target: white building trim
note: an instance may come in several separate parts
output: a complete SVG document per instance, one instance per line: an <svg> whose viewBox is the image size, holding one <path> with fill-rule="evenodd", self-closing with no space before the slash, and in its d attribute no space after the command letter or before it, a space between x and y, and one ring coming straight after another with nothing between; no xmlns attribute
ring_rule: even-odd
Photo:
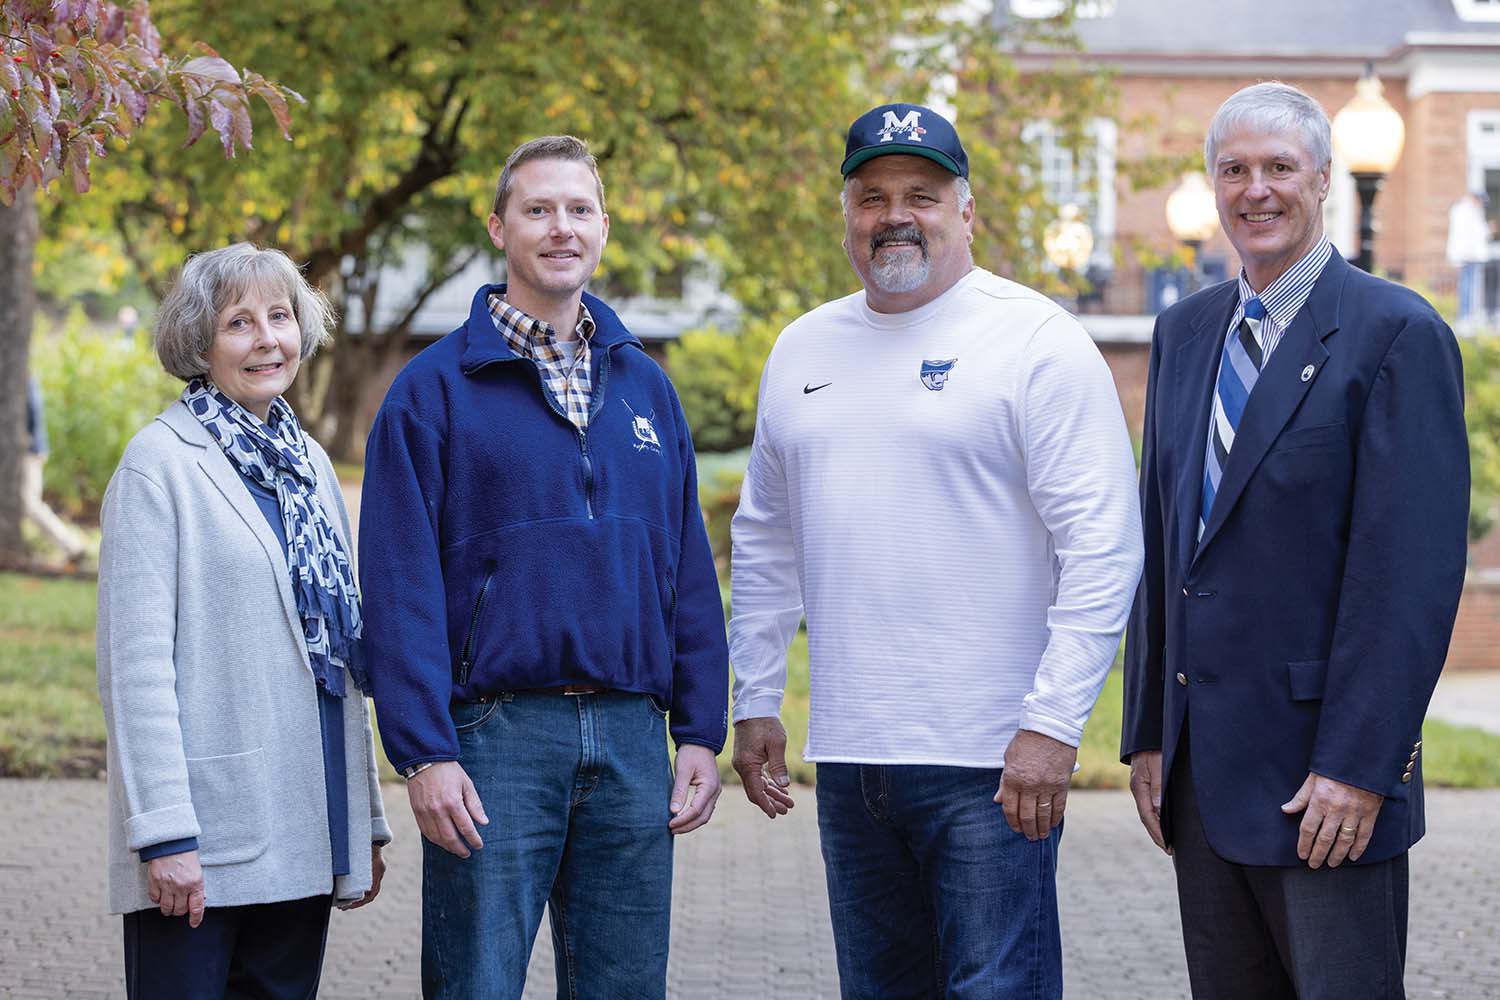
<svg viewBox="0 0 1500 1000"><path fill-rule="evenodd" d="M1014 16L1027 19L1042 19L1056 17L1064 13L1068 5L1068 0L1010 0L1010 11ZM1118 0L1077 0L1073 12L1077 19L1090 19L1107 18L1114 15Z"/></svg>
<svg viewBox="0 0 1500 1000"><path fill-rule="evenodd" d="M1500 172L1500 108L1470 111L1467 116L1466 135L1467 166L1466 171L1466 184L1468 191L1486 191L1486 175ZM1490 244L1490 259L1500 259L1500 234L1496 234ZM1490 215L1496 210L1491 205Z"/></svg>
<svg viewBox="0 0 1500 1000"><path fill-rule="evenodd" d="M1084 314L1076 317L1094 341L1100 344L1150 344L1155 323L1155 317L1151 315L1108 315Z"/></svg>
<svg viewBox="0 0 1500 1000"><path fill-rule="evenodd" d="M1117 76L1219 77L1239 81L1290 77L1358 79L1369 56L1356 54L1315 57L1279 57L1260 54L1210 53L1190 53L1179 56L1147 55L1096 50L1085 53L1035 54L1019 54L1014 58L1017 69L1024 72L1054 68L1060 62L1078 63L1084 70L1103 68L1118 70ZM1393 71L1400 63L1387 58L1374 58L1376 70L1383 78L1404 75Z"/></svg>
<svg viewBox="0 0 1500 1000"><path fill-rule="evenodd" d="M1049 162L1048 151L1055 156L1064 155L1064 151L1056 147L1057 129L1050 120L1031 121L1022 131L1022 140L1028 144L1042 146L1042 182L1049 199L1059 208L1066 203L1088 201L1080 205L1096 241L1090 260L1092 266L1108 269L1113 268L1113 241L1116 229L1117 198L1115 188L1118 124L1110 118L1097 117L1088 124L1088 135L1092 142L1092 149L1083 151L1083 155L1093 154L1092 168L1080 179L1076 158L1068 156L1072 174L1064 178L1055 173L1057 163ZM1080 180L1089 187L1087 191L1079 190Z"/></svg>
<svg viewBox="0 0 1500 1000"><path fill-rule="evenodd" d="M1412 101L1431 93L1500 93L1500 35L1490 36L1488 43L1479 48L1411 49L1402 61L1407 81L1406 94Z"/></svg>
<svg viewBox="0 0 1500 1000"><path fill-rule="evenodd" d="M1500 22L1500 0L1452 0L1455 11L1462 20L1473 22Z"/></svg>
<svg viewBox="0 0 1500 1000"><path fill-rule="evenodd" d="M1352 255L1358 248L1358 221L1360 208L1354 179L1335 152L1331 164L1329 194L1324 204L1325 233L1341 254Z"/></svg>

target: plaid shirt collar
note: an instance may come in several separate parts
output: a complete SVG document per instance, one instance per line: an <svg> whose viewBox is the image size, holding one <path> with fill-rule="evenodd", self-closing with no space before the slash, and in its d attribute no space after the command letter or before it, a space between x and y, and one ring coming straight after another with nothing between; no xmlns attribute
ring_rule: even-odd
<svg viewBox="0 0 1500 1000"><path fill-rule="evenodd" d="M551 324L531 316L506 301L500 293L492 292L488 300L488 308L496 327L510 348L517 356L537 360L537 348L542 347L555 351L556 333ZM581 342L581 347L588 345L595 330L595 323L586 306L580 303L579 318L575 331Z"/></svg>
<svg viewBox="0 0 1500 1000"><path fill-rule="evenodd" d="M554 328L505 301L500 293L490 293L487 304L491 318L505 342L518 357L530 359L537 365L545 388L562 414L581 431L587 428L592 391L591 339L595 331L595 323L586 306L580 304L578 321L575 331L579 339L571 364L559 346Z"/></svg>

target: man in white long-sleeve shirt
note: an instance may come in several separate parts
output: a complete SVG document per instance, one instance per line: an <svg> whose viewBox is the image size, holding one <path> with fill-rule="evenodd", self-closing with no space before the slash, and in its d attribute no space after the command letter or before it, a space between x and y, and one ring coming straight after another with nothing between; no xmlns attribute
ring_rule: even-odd
<svg viewBox="0 0 1500 1000"><path fill-rule="evenodd" d="M1110 373L1078 322L1044 296L974 266L967 156L952 125L929 108L897 103L876 108L852 123L843 164L847 252L865 290L811 311L784 330L764 368L754 445L732 534L735 762L749 798L772 818L791 808L780 717L788 645L805 613L811 662L811 713L806 758L817 763L819 819L843 997L1055 997L1062 989L1054 870L1069 782L1082 729L1117 650L1141 567L1142 547L1131 450Z"/></svg>

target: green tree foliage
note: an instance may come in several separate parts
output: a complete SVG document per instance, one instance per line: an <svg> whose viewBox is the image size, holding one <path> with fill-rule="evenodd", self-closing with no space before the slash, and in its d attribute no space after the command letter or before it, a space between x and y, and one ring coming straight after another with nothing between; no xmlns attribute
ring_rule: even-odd
<svg viewBox="0 0 1500 1000"><path fill-rule="evenodd" d="M1021 73L1013 55L1026 46L1076 52L1077 43L1067 11L1063 16L1038 21L1012 20L1001 24L928 20L924 45L892 46L885 72L848 76L839 103L845 121L881 101L919 100L929 84L944 73L956 73L955 114L969 154L976 207L974 255L980 265L1057 295L1070 291L1062 274L1048 268L1042 247L1045 228L1056 216L1042 187L1035 148L1021 140L1024 126L1039 119L1053 122L1064 145L1082 153L1092 119L1117 111L1110 75L1075 61ZM666 353L700 450L739 448L751 441L761 366L781 326L806 308L859 287L842 247L843 221L837 204L844 131L837 127L820 136L810 153L812 168L790 185L801 193L793 210L806 219L797 230L820 242L820 248L795 248L806 257L777 261L775 245L745 255L728 246L718 255L729 275L729 286L750 315L742 329L731 335L712 330L690 332ZM1121 167L1130 184L1157 184L1180 165L1175 160L1155 157ZM774 199L754 197L736 210L755 214L785 244L786 227L776 228L771 215L782 209ZM786 188L773 177L765 195L777 195ZM802 281L777 266L779 262L805 273Z"/></svg>
<svg viewBox="0 0 1500 1000"><path fill-rule="evenodd" d="M727 587L730 579L730 562L732 546L731 527L732 518L738 508L744 476L744 469L731 472L723 472L706 484L700 479L700 495L706 528L718 573L723 584Z"/></svg>
<svg viewBox="0 0 1500 1000"><path fill-rule="evenodd" d="M125 9L100 0L6 0L0 7L0 38L5 58L0 60L0 190L0 200L10 204L24 184L44 187L65 174L78 194L89 190L92 160L105 155L111 143L128 141L154 104L168 103L185 113L188 125L187 145L195 143L211 125L220 138L224 157L251 146L250 97L260 97L288 139L290 122L287 101L301 97L247 69L242 74L207 45L194 42L197 56L173 58L165 53L146 2Z"/></svg>
<svg viewBox="0 0 1500 1000"><path fill-rule="evenodd" d="M0 563L25 563L26 555L20 530L19 465L24 442L24 390L35 301L33 268L38 230L35 194L65 174L78 194L90 189L94 167L107 151L135 139L152 106L171 105L185 113L189 146L210 128L219 136L226 157L251 145L250 99L258 96L285 134L288 123L287 100L298 96L248 70L241 73L206 45L195 42L196 56L176 58L167 55L144 0L126 9L100 0L3 0L0 4Z"/></svg>
<svg viewBox="0 0 1500 1000"><path fill-rule="evenodd" d="M828 207L836 203L842 128L869 100L854 79L892 81L899 68L891 39L930 32L937 3L661 2L411 4L392 0L329 0L273 10L221 0L159 0L155 10L167 38L189 37L214 29L234 37L242 57L308 94L307 117L291 147L243 172L228 172L204 153L179 151L169 131L117 158L116 187L107 218L149 276L164 281L186 252L246 236L281 245L309 261L312 277L325 279L349 256L363 256L382 235L391 251L417 242L443 262L450 251L479 242L501 160L517 143L541 133L567 131L587 137L601 158L614 226L603 269L610 288L635 291L707 249L726 262L726 280L734 290L784 289L799 302L848 288L838 269L837 229L828 227ZM779 293L739 295L745 301L780 299ZM810 225L835 239L811 240Z"/></svg>
<svg viewBox="0 0 1500 1000"><path fill-rule="evenodd" d="M144 337L128 337L89 330L81 310L74 310L60 335L40 339L33 353L33 367L44 391L50 452L45 471L47 492L70 515L89 517L96 515L108 482L129 439L181 392L181 383L164 372Z"/></svg>
<svg viewBox="0 0 1500 1000"><path fill-rule="evenodd" d="M760 374L774 341L790 317L751 318L736 334L713 327L689 331L666 348L666 360L692 429L695 446L704 451L728 451L748 446L753 436Z"/></svg>
<svg viewBox="0 0 1500 1000"><path fill-rule="evenodd" d="M476 253L491 253L482 227L502 157L519 142L543 133L570 132L588 138L601 161L612 225L597 287L605 295L651 291L660 279L707 261L749 317L787 316L858 287L842 250L838 168L846 124L875 102L924 98L937 78L961 70L959 114L976 155L974 185L983 220L976 246L981 260L1025 280L1038 280L1040 234L1048 219L1037 177L1033 150L1016 140L1024 120L1062 115L1070 123L1102 110L1107 88L1096 74L1055 72L1023 79L1006 55L1030 38L1065 39L1067 22L1023 22L1003 28L947 18L954 5L938 0L633 2L412 4L395 0L325 0L268 8L219 0L157 0L158 23L169 40L214 32L235 39L237 55L308 96L294 142L231 173L204 151L182 150L171 129L154 129L108 161L107 197L60 207L70 221L113 234L148 285L160 292L187 252L248 238L283 247L344 306L365 293L385 266L424 249L429 271L419 299ZM394 302L400 320L344 338L297 387L299 413L344 455L354 443L346 427L362 401L349 393L402 345L411 310Z"/></svg>
<svg viewBox="0 0 1500 1000"><path fill-rule="evenodd" d="M1460 341L1464 359L1466 390L1466 420L1468 426L1472 481L1470 519L1470 539L1478 540L1491 530L1500 514L1500 336L1488 335Z"/></svg>

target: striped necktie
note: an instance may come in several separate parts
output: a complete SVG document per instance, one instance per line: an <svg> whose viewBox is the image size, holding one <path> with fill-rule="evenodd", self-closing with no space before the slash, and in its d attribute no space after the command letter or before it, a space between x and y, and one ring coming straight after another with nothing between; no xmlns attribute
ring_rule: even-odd
<svg viewBox="0 0 1500 1000"><path fill-rule="evenodd" d="M1206 457L1200 517L1197 536L1202 538L1248 398L1257 380L1262 363L1261 328L1266 312L1264 305L1257 297L1245 302L1243 318L1234 336L1227 338L1222 357L1213 405L1213 418Z"/></svg>

